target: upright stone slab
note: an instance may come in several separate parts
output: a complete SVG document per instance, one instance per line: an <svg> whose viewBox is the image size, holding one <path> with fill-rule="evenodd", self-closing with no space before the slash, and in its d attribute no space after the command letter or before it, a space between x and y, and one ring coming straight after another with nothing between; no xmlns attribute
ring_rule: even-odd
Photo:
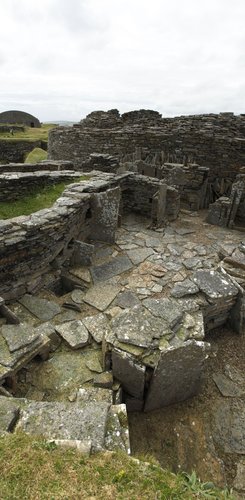
<svg viewBox="0 0 245 500"><path fill-rule="evenodd" d="M152 377L146 397L145 410L146 412L183 401L191 397L197 393L199 388L203 365L209 349L209 344L200 341L190 340L179 347L171 347L162 353L160 359Z"/></svg>
<svg viewBox="0 0 245 500"><path fill-rule="evenodd" d="M115 242L115 232L117 227L118 221L119 207L121 195L121 191L119 187L115 187L117 188L110 189L104 192L94 194L91 201L91 209L93 221L92 231L91 238L99 241L103 241L111 243Z"/></svg>
<svg viewBox="0 0 245 500"><path fill-rule="evenodd" d="M144 392L145 376L145 370L147 369L135 360L128 353L118 350L112 350L112 368L113 374L116 379L121 382L123 389L129 394L134 397L139 399L143 399Z"/></svg>

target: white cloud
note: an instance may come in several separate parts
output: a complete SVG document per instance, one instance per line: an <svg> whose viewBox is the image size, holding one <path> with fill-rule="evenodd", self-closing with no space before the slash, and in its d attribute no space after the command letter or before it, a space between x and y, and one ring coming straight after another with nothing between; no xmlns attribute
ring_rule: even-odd
<svg viewBox="0 0 245 500"><path fill-rule="evenodd" d="M205 112L233 111L237 113L245 112L245 86L244 57L245 41L244 28L245 0L202 0L198 2L191 0L147 0L44 0L37 2L30 0L0 0L1 29L0 34L0 63L1 75L0 98L0 112L12 108L26 110L43 120L62 119L79 119L91 110L117 108L122 112L132 109L149 108L158 110L165 115L186 114Z"/></svg>

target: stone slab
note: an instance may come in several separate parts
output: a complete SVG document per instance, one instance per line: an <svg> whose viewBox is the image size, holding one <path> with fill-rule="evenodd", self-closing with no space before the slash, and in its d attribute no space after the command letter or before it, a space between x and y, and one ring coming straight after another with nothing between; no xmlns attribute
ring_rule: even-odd
<svg viewBox="0 0 245 500"><path fill-rule="evenodd" d="M29 434L37 435L41 435L49 439L77 439L82 441L91 440L92 444L92 451L101 451L104 447L104 441L106 430L107 417L110 405L102 400L102 402L74 405L56 402L32 402L28 404L26 408L21 411L21 415L18 424L18 428Z"/></svg>
<svg viewBox="0 0 245 500"><path fill-rule="evenodd" d="M112 369L114 377L120 382L124 390L129 394L134 397L138 399L143 399L144 392L145 378L145 374L146 368L140 364L132 357L127 353L117 350L112 350Z"/></svg>
<svg viewBox="0 0 245 500"><path fill-rule="evenodd" d="M212 377L216 385L221 393L224 397L240 397L244 395L245 393L245 387L243 388L227 377L222 373L214 373Z"/></svg>
<svg viewBox="0 0 245 500"><path fill-rule="evenodd" d="M117 298L117 304L119 307L126 308L130 308L140 303L140 301L137 296L137 295L130 291L125 291L121 293L120 293Z"/></svg>
<svg viewBox="0 0 245 500"><path fill-rule="evenodd" d="M102 281L105 281L130 269L133 267L132 263L129 258L125 255L120 255L107 262L97 266L95 266L90 269L93 281L95 284Z"/></svg>
<svg viewBox="0 0 245 500"><path fill-rule="evenodd" d="M195 395L199 390L203 366L209 348L209 344L200 341L190 340L178 347L171 347L162 352L159 362L152 376L146 398L144 411L149 411L183 401Z"/></svg>
<svg viewBox="0 0 245 500"><path fill-rule="evenodd" d="M84 325L81 320L72 320L74 321L67 322L63 324L57 325L56 324L55 329L62 337L72 348L77 349L83 347L88 343L89 339L89 335L88 331Z"/></svg>
<svg viewBox="0 0 245 500"><path fill-rule="evenodd" d="M48 321L61 312L60 306L54 302L49 301L32 295L26 294L18 301L23 305L35 316L42 321Z"/></svg>
<svg viewBox="0 0 245 500"><path fill-rule="evenodd" d="M183 296L195 294L199 292L199 290L198 286L189 279L185 279L184 281L175 284L170 293L171 293L171 296L178 298L185 297Z"/></svg>
<svg viewBox="0 0 245 500"><path fill-rule="evenodd" d="M130 259L134 265L137 265L141 263L146 260L149 256L153 254L155 252L150 248L138 248L138 249L127 251L127 254Z"/></svg>
<svg viewBox="0 0 245 500"><path fill-rule="evenodd" d="M245 454L245 414L244 401L240 399L235 400L222 398L214 403L213 411L212 432L215 442L227 453Z"/></svg>
<svg viewBox="0 0 245 500"><path fill-rule="evenodd" d="M11 398L5 397L0 396L0 436L2 432L11 432L13 429L18 419L20 408L17 402Z"/></svg>
<svg viewBox="0 0 245 500"><path fill-rule="evenodd" d="M27 324L23 324L17 325L12 325L8 324L2 326L1 331L2 336L4 337L8 346L10 352L13 352L32 344L38 339L39 335L38 331L31 326Z"/></svg>
<svg viewBox="0 0 245 500"><path fill-rule="evenodd" d="M238 290L229 277L217 271L212 271L201 270L194 273L192 278L194 282L204 294L213 299L225 297L234 297L238 294Z"/></svg>
<svg viewBox="0 0 245 500"><path fill-rule="evenodd" d="M161 318L169 324L170 328L173 328L181 322L183 316L183 312L177 303L167 298L159 299L149 299L151 298L143 300L143 305L155 316Z"/></svg>
<svg viewBox="0 0 245 500"><path fill-rule="evenodd" d="M101 343L103 339L107 336L110 330L110 326L107 317L102 313L92 316L88 316L82 319L82 321L89 332L97 343Z"/></svg>
<svg viewBox="0 0 245 500"><path fill-rule="evenodd" d="M83 301L94 307L100 311L104 311L111 303L115 298L120 291L120 287L116 285L108 284L99 284L90 288L85 295Z"/></svg>
<svg viewBox="0 0 245 500"><path fill-rule="evenodd" d="M111 329L118 341L127 344L132 344L141 347L158 347L158 339L168 334L171 330L167 323L162 320L162 318L157 318L140 305L130 309L126 309L119 315L114 318L111 322Z"/></svg>

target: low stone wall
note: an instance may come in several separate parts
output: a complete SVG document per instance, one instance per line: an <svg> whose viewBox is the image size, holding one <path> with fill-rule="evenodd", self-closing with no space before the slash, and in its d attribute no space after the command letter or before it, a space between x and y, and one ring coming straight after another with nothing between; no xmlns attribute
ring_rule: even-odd
<svg viewBox="0 0 245 500"><path fill-rule="evenodd" d="M76 246L76 240L84 242L88 239L98 239L102 241L113 242L118 219L121 195L122 194L124 208L134 197L135 201L132 205L132 211L138 211L145 205L145 215L150 217L151 211L146 212L149 205L151 207L150 197L156 194L162 185L161 181L127 173L115 176L110 174L97 173L94 179L69 185L61 196L50 209L44 209L29 216L21 216L13 219L0 221L0 295L6 300L10 300L37 289L42 286L45 276L54 269L60 270L65 261L72 257ZM157 212L155 216L159 223L163 221L165 214L165 204L162 195L157 204ZM137 197L133 195L132 185L137 191ZM127 192L127 186L131 186L131 192ZM54 173L60 178L62 172ZM161 210L161 203L163 207L163 214ZM50 177L55 174L51 172Z"/></svg>
<svg viewBox="0 0 245 500"><path fill-rule="evenodd" d="M72 170L74 170L74 166L72 162L68 161L50 161L44 160L36 164L28 163L18 163L0 164L0 174L4 173L13 172L26 172L49 171Z"/></svg>
<svg viewBox="0 0 245 500"><path fill-rule="evenodd" d="M71 170L63 171L43 171L45 172L39 171L31 173L19 172L15 172L0 174L0 202L9 202L14 201L35 191L38 191L42 188L54 185L61 182L70 181L74 181L81 175L79 172L75 172Z"/></svg>
<svg viewBox="0 0 245 500"><path fill-rule="evenodd" d="M12 163L24 162L26 157L34 148L38 148L47 149L47 145L46 141L34 141L10 139L6 140L0 139L0 163L9 163L14 162Z"/></svg>

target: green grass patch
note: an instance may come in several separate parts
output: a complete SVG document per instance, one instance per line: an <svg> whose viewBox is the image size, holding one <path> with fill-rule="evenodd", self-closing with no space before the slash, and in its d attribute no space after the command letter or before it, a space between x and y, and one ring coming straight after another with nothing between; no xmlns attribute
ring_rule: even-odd
<svg viewBox="0 0 245 500"><path fill-rule="evenodd" d="M10 132L0 132L0 140L2 139L12 141L26 140L31 141L35 141L39 140L46 141L48 140L48 132L53 128L57 126L58 125L52 124L44 124L39 128L25 127L25 131L15 131L13 136Z"/></svg>
<svg viewBox="0 0 245 500"><path fill-rule="evenodd" d="M132 460L124 453L112 453L98 454L88 458L83 456L74 450L63 450L40 439L19 433L17 434L10 434L0 438L0 498L7 500L20 499L24 500L61 499L103 499L113 500L117 499L144 500L169 500L214 499L227 500L233 497L227 492L216 489L213 485L208 488L202 487L200 481L191 481L183 475L176 475L164 470L160 466Z"/></svg>
<svg viewBox="0 0 245 500"><path fill-rule="evenodd" d="M44 208L48 208L52 206L55 201L60 197L67 185L73 182L78 182L84 178L79 178L72 181L68 181L59 183L52 186L43 187L33 191L33 192L26 196L24 196L19 199L15 201L7 202L0 202L0 219L8 219L22 215L29 215Z"/></svg>
<svg viewBox="0 0 245 500"><path fill-rule="evenodd" d="M46 151L41 148L34 148L27 156L25 160L25 163L37 163L43 160L46 160L47 158L47 151Z"/></svg>

